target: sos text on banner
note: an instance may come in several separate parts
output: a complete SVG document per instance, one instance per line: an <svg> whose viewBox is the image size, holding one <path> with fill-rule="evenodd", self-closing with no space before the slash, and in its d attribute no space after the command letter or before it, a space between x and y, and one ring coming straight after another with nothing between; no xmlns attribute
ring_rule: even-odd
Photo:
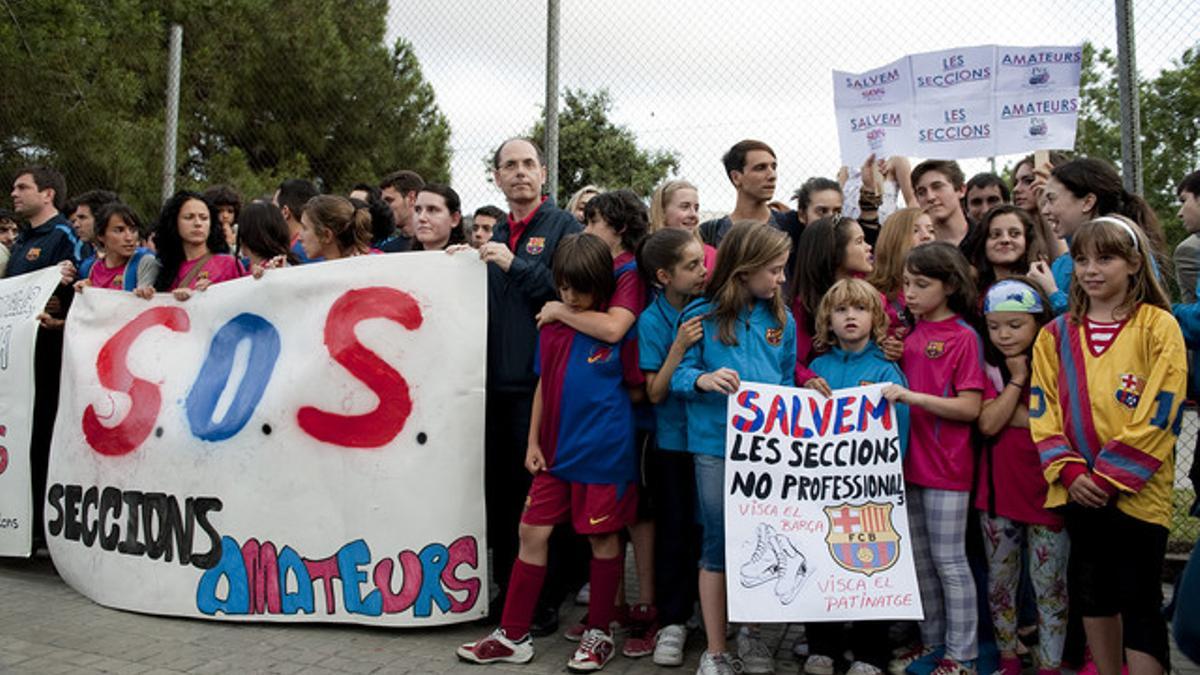
<svg viewBox="0 0 1200 675"><path fill-rule="evenodd" d="M61 273L56 266L0 281L0 556L30 556L33 535L33 505L30 449L32 434L35 386L34 373L35 343L39 324L38 317L61 280Z"/></svg>
<svg viewBox="0 0 1200 675"><path fill-rule="evenodd" d="M56 568L69 585L100 604L141 612L216 619L361 623L380 625L433 625L475 620L487 612L487 588L483 493L484 356L486 283L485 266L473 257L431 252L363 257L267 272L265 276L217 284L181 303L163 294L148 302L127 293L90 288L77 297L68 320L62 389L46 496L46 533Z"/></svg>
<svg viewBox="0 0 1200 675"><path fill-rule="evenodd" d="M842 163L857 167L873 152L879 158L896 155L946 159L959 159L1021 153L1041 149L1073 149L1080 98L1081 46L1016 47L989 45L915 54L861 73L833 71L834 96Z"/></svg>
<svg viewBox="0 0 1200 675"><path fill-rule="evenodd" d="M730 620L780 622L867 619L922 619L906 506L898 419L880 384L834 391L829 399L811 390L743 382L740 391L728 398L725 513L728 608Z"/></svg>

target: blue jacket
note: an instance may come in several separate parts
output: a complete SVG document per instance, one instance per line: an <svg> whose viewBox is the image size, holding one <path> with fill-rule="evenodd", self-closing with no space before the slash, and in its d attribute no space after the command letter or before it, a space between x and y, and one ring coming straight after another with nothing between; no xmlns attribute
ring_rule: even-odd
<svg viewBox="0 0 1200 675"><path fill-rule="evenodd" d="M533 362L538 339L536 316L546 302L557 299L551 263L559 241L567 235L580 232L582 228L571 214L556 207L553 198L548 198L538 208L517 242L511 267L506 273L495 264L488 264L488 287L487 386L489 394L496 392L532 393L537 383ZM501 219L495 226L492 240L507 245L511 229L507 219Z"/></svg>
<svg viewBox="0 0 1200 675"><path fill-rule="evenodd" d="M868 342L865 348L857 352L847 352L837 347L812 361L809 366L816 374L825 379L833 390L888 382L907 387L907 381L897 363L887 360L882 351L874 342ZM896 416L902 456L906 453L908 440L909 412L907 404L893 403Z"/></svg>
<svg viewBox="0 0 1200 675"><path fill-rule="evenodd" d="M69 222L61 214L58 214L39 226L22 231L13 245L10 260L4 276L9 278L55 265L65 260L71 260L77 267L85 256L85 245L79 240Z"/></svg>
<svg viewBox="0 0 1200 675"><path fill-rule="evenodd" d="M742 310L734 324L737 344L727 345L720 341L718 325L710 301L700 300L686 307L680 320L686 321L695 316L702 316L703 338L689 349L671 380L671 391L684 397L686 402L688 450L693 453L721 457L725 457L726 435L727 398L725 394L697 391L696 383L700 376L724 367L737 371L742 382L755 382L773 385L793 386L796 355L795 324L790 312L785 311L786 322L781 326L771 313L767 303L760 300Z"/></svg>
<svg viewBox="0 0 1200 675"><path fill-rule="evenodd" d="M649 372L659 372L670 351L678 330L680 311L675 309L661 292L655 292L653 300L639 316L637 321L638 355L640 369ZM654 406L655 428L657 447L662 450L685 451L687 447L685 401L678 395L669 391L667 397Z"/></svg>

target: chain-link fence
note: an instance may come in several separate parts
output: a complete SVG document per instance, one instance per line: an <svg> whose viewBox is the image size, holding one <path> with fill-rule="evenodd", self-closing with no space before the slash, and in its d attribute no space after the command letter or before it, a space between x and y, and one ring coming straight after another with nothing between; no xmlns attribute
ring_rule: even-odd
<svg viewBox="0 0 1200 675"><path fill-rule="evenodd" d="M941 3L781 3L768 1L652 3L621 0L604 3L563 0L560 7L559 85L564 91L609 94L608 119L633 131L641 148L676 153L678 175L697 185L704 211L723 214L733 208L734 194L720 163L721 154L738 140L751 136L772 144L780 159L777 199L784 200L809 176L835 176L840 164L833 108L831 70L863 71L911 53L978 44L1044 45L1090 43L1096 50L1087 67L1115 93L1115 70L1101 54L1108 50L1115 65L1118 39L1114 2L1022 2L952 6ZM500 139L532 130L541 114L544 99L547 29L547 3L494 3L470 13L449 12L443 3L408 2L391 6L389 36L410 40L452 126L452 180L468 205L503 204L503 197L488 179L485 160ZM1133 5L1137 66L1144 88L1180 66L1186 52L1200 44L1200 5L1179 0L1140 0ZM1185 516L1195 493L1188 477L1200 422L1189 412L1178 446L1172 551L1188 550L1200 535L1200 521ZM1115 145L1094 141L1093 147L1112 148L1108 160L1121 165L1119 108L1113 98L1089 111L1116 126ZM1174 245L1183 235L1173 202L1175 182L1150 184L1146 188L1170 193L1159 213ZM1191 147L1176 147L1171 181L1200 166L1193 134ZM961 161L967 174L1011 166L1018 157ZM563 154L576 133L565 125L578 118L563 104ZM576 167L565 163L559 173L564 186L598 182L590 176L574 181L562 173ZM1142 133L1154 141L1166 131L1144 122ZM1146 153L1145 161L1162 161L1162 153ZM1200 118L1200 105L1193 101L1192 118Z"/></svg>
<svg viewBox="0 0 1200 675"><path fill-rule="evenodd" d="M176 182L183 188L230 182L248 199L271 193L284 177L314 177L323 189L344 191L396 169L414 169L428 179L449 181L462 197L464 213L505 199L490 182L487 161L500 140L532 131L542 117L547 57L547 3L506 0L484 3L419 0L330 3L302 0L256 3L238 1L59 3L48 0L5 1L0 18L0 61L10 65L0 95L0 167L7 171L35 159L62 167L73 195L95 187L114 190L152 217L160 201L169 24L184 26ZM1116 6L1112 1L1088 0L956 4L933 0L887 3L853 0L837 3L690 0L674 2L560 0L558 76L562 92L560 200L568 187L595 181L617 188L635 161L697 184L704 212L726 213L735 199L719 159L740 138L758 138L774 146L780 160L777 199L785 200L807 177L835 175L840 167L830 71L863 71L911 53L980 44L1027 45L1092 44L1096 55L1086 66L1100 82L1113 82L1118 39ZM1142 84L1147 189L1175 244L1183 235L1172 205L1174 181L1200 165L1197 49L1200 4L1186 0L1139 0L1133 5L1137 68ZM1183 516L1193 488L1184 476L1192 460L1197 419L1189 414L1179 446L1175 542L1195 542L1200 524ZM1095 115L1111 138L1083 139L1119 164L1122 128L1114 94L1085 102L1084 116ZM613 149L585 136L603 122L625 128L645 154L603 156ZM1010 167L1015 156L962 161L966 173Z"/></svg>

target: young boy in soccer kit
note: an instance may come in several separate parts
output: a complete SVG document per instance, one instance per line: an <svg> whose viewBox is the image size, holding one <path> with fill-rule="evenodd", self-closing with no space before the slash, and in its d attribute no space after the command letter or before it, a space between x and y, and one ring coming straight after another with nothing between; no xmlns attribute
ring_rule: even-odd
<svg viewBox="0 0 1200 675"><path fill-rule="evenodd" d="M520 549L509 583L500 628L486 638L461 646L456 652L461 659L483 665L497 662L526 663L534 657L529 627L546 574L547 545L554 525L569 520L578 533L588 536L592 551L588 628L567 667L575 672L599 671L616 653L609 627L615 616L615 600L622 571L620 532L635 520L637 504L637 470L633 439L633 409L626 386L640 386L642 377L632 350L623 343L605 343L559 322L544 325L539 336L539 352L534 364L540 377L534 400L526 467L534 475L520 523ZM600 239L590 234L571 235L561 242L554 258L555 280L565 304L573 312L605 307L615 291L611 252Z"/></svg>

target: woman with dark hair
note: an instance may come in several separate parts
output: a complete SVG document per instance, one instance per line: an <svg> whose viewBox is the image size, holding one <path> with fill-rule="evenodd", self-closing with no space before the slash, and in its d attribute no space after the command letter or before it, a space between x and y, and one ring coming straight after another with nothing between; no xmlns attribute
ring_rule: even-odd
<svg viewBox="0 0 1200 675"><path fill-rule="evenodd" d="M466 243L466 236L462 225L461 202L459 197L453 189L446 185L429 183L421 188L414 206L415 224L414 232L416 240L411 250L421 251L443 250L452 245Z"/></svg>
<svg viewBox="0 0 1200 675"><path fill-rule="evenodd" d="M1054 234L1069 244L1076 230L1092 219L1108 215L1125 216L1139 226L1150 244L1156 275L1162 278L1162 269L1169 269L1165 235L1154 211L1143 198L1125 190L1120 176L1112 165L1105 161L1092 158L1078 158L1057 166L1051 172L1043 187L1041 196L1044 200L1043 214L1052 227ZM1051 269L1058 288L1066 292L1070 286L1073 268L1072 256L1067 251L1053 261Z"/></svg>
<svg viewBox="0 0 1200 675"><path fill-rule="evenodd" d="M237 238L239 250L243 256L243 266L255 273L262 269L299 264L299 258L289 249L289 232L281 211L274 204L262 202L253 202L242 209L238 225Z"/></svg>
<svg viewBox="0 0 1200 675"><path fill-rule="evenodd" d="M238 261L229 252L229 248L221 230L212 226L216 221L215 209L201 194L191 191L179 191L165 203L156 226L155 243L162 269L155 283L156 291L174 291L178 299L186 299L190 290L203 290L212 284L240 277L245 273Z"/></svg>

